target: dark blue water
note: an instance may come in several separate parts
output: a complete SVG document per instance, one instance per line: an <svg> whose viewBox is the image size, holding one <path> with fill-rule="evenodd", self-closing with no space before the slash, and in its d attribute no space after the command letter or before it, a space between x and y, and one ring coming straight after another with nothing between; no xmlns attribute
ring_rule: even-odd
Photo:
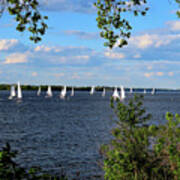
<svg viewBox="0 0 180 180"><path fill-rule="evenodd" d="M110 107L110 97L113 92L108 92L105 98L101 97L101 92L97 92L91 97L88 92L75 92L75 97L69 97L64 100L59 99L59 92L54 92L54 96L51 98L44 98L45 93L39 97L36 96L36 92L30 91L23 92L23 97L22 101L12 100L8 100L9 92L5 91L0 91L0 149L7 141L11 144L13 148L19 151L18 161L23 167L40 166L46 171L53 174L58 174L62 168L71 177L69 178L75 177L77 172L81 172L79 179L96 179L97 176L104 176L99 164L102 158L99 153L99 151L101 144L106 143L111 139L110 132L115 125L113 119L116 118ZM144 98L144 104L147 109L147 112L152 113L153 117L151 123L165 123L165 112L169 111L175 113L180 113L180 93L157 93L156 95L146 94ZM127 102L132 95L128 94L125 101Z"/></svg>

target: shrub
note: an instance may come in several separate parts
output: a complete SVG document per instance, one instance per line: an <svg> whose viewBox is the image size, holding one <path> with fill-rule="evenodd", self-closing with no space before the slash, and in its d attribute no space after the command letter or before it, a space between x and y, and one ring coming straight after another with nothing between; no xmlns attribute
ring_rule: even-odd
<svg viewBox="0 0 180 180"><path fill-rule="evenodd" d="M16 158L18 152L16 151L12 151L10 145L7 143L5 147L0 151L0 179L3 180L67 180L67 178L63 175L59 176L61 177L56 176L52 176L48 174L43 173L39 167L33 168L28 169L30 170L26 170L26 169L21 167L15 162L14 158Z"/></svg>
<svg viewBox="0 0 180 180"><path fill-rule="evenodd" d="M113 139L109 144L102 146L101 150L104 156L104 161L103 168L105 172L104 179L113 180L121 179L124 180L156 180L173 179L178 180L178 177L180 177L180 136L179 122L180 117L176 115L175 119L171 113L167 113L167 123L164 125L148 125L147 122L151 117L151 115L146 113L145 109L142 106L142 97L135 96L133 99L131 99L127 105L119 101L116 103L111 102L111 106L114 110L118 118L117 125L112 131Z"/></svg>

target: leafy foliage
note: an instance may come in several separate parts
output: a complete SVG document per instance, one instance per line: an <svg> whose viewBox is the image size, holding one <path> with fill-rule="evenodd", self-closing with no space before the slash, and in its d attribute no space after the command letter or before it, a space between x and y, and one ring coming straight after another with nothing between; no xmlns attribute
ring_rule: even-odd
<svg viewBox="0 0 180 180"><path fill-rule="evenodd" d="M110 48L117 46L122 47L128 44L128 38L130 38L131 34L132 27L127 19L126 12L133 13L136 17L140 14L144 16L147 12L149 8L147 6L147 0L96 0L96 3L94 3L97 9L97 19L98 28L101 29L100 36L106 40L108 40L103 44ZM0 0L0 16L7 7L9 14L15 16L15 19L18 23L16 29L21 32L27 30L31 33L30 40L36 43L42 40L40 36L44 35L48 27L44 21L49 18L46 16L42 16L38 9L39 4L39 0ZM180 12L179 9L176 13L180 19ZM175 0L175 1L180 7L180 0Z"/></svg>
<svg viewBox="0 0 180 180"><path fill-rule="evenodd" d="M93 4L95 5L98 11L97 12L97 22L98 28L102 30L99 35L107 41L103 44L109 48L113 48L115 46L122 47L128 44L128 38L130 38L131 34L132 27L127 18L127 13L133 13L135 17L136 16L141 15L145 16L149 8L148 6L147 8L147 0L97 0L97 2ZM180 8L180 0L175 0L175 1L179 6ZM179 18L180 18L180 12L179 9L176 13Z"/></svg>
<svg viewBox="0 0 180 180"><path fill-rule="evenodd" d="M7 143L5 147L0 152L0 179L3 180L25 180L23 179L30 180L48 180L52 179L57 180L67 180L67 178L63 175L60 177L54 176L50 176L52 175L42 173L41 169L37 167L35 168L31 168L28 170L19 166L15 161L14 158L16 158L17 154L17 151L12 151L10 145Z"/></svg>
<svg viewBox="0 0 180 180"><path fill-rule="evenodd" d="M18 23L16 27L16 30L20 32L25 32L23 31L27 30L32 34L29 39L35 43L41 41L41 36L45 34L46 30L48 27L46 23L44 21L48 19L48 17L46 16L42 16L38 10L38 6L39 6L38 0L2 0L0 4L1 5L1 9L0 13L2 14L2 13L6 7L10 15L15 16L15 19Z"/></svg>
<svg viewBox="0 0 180 180"><path fill-rule="evenodd" d="M179 19L180 17L180 11L179 9L176 13L178 17ZM179 7L180 7L180 0L175 0Z"/></svg>
<svg viewBox="0 0 180 180"><path fill-rule="evenodd" d="M137 127L135 126L145 125L146 121L150 119L151 117L151 115L149 114L145 114L146 112L145 108L142 107L143 104L142 101L139 100L144 97L142 96L134 96L134 99L130 99L127 106L120 102L117 105L117 109L115 109L115 112L118 118L123 122L131 127L133 126Z"/></svg>
<svg viewBox="0 0 180 180"><path fill-rule="evenodd" d="M159 127L159 130L156 138L156 142L154 145L154 150L157 157L158 158L162 160L162 162L161 163L164 168L164 172L165 171L169 174L172 179L179 180L180 176L180 115L176 114L174 117L173 114L172 114L168 112L166 115L167 123L164 125Z"/></svg>
<svg viewBox="0 0 180 180"><path fill-rule="evenodd" d="M101 151L104 155L104 163L105 179L112 180L120 179L125 180L165 180L163 179L172 180L170 179L178 180L178 177L180 177L180 142L180 116L178 115L174 116L168 112L166 117L168 121L165 125L148 125L147 122L151 117L151 115L147 114L142 106L142 102L141 97L134 96L134 99L130 100L128 104L126 105L121 102L111 105L115 111L116 115L118 116L117 127L112 130L112 134L115 138L108 144L102 146Z"/></svg>
<svg viewBox="0 0 180 180"><path fill-rule="evenodd" d="M131 34L131 32L130 32L132 28L127 19L123 17L123 13L128 12L133 12L136 17L140 14L144 16L148 10L148 7L144 7L147 2L145 1L147 0L96 0L98 1L94 4L98 10L97 14L98 14L97 20L98 26L98 28L102 29L101 33L100 31L100 36L108 41L103 45L110 47L108 48L112 48L116 45L120 47L122 47L127 44L127 38L129 38Z"/></svg>

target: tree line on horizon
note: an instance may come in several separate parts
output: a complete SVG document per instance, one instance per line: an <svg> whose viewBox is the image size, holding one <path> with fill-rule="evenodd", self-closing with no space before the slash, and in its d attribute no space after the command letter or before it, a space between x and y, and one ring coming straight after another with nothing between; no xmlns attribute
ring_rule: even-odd
<svg viewBox="0 0 180 180"><path fill-rule="evenodd" d="M75 89L73 90L86 91L90 91L92 86L71 86L67 86L67 90L71 90L72 88L72 87ZM22 84L21 86L22 90L26 90L37 91L39 87L39 85L24 85ZM115 86L103 86L97 85L99 86L95 86L95 90L98 91L103 91L103 87L104 88L108 91L113 91ZM16 88L16 84L0 84L0 90L7 90L9 91L12 85L15 85ZM52 90L57 91L61 91L59 90L63 89L64 85L51 85ZM133 88L135 94L135 92L143 91L145 89L149 92L151 92L152 88L143 88L139 87L141 88L136 87L138 88ZM159 91L157 92L164 91L171 91L175 89L165 88L157 88L155 89ZM42 91L46 91L48 87L48 85L42 85L40 86ZM130 87L125 87L126 92L127 91L130 91ZM176 89L175 91L179 91L180 89Z"/></svg>

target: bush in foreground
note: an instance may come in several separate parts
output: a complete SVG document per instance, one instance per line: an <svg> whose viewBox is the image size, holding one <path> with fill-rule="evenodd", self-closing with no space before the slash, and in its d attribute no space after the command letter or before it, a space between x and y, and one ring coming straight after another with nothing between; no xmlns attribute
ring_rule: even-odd
<svg viewBox="0 0 180 180"><path fill-rule="evenodd" d="M40 168L30 168L29 170L25 170L27 169L21 167L15 162L14 157L15 159L17 155L17 151L12 151L10 145L7 143L5 147L0 151L0 179L3 180L67 180L67 178L63 175L60 176L60 177L47 174L43 173Z"/></svg>
<svg viewBox="0 0 180 180"><path fill-rule="evenodd" d="M112 131L113 139L109 144L102 146L101 151L104 156L104 161L103 168L105 172L105 179L112 180L122 179L123 180L173 180L180 180L180 116L178 115L173 116L170 112L166 114L166 118L167 122L163 125L148 125L148 121L151 117L145 110L142 106L142 97L135 96L133 100L132 98L127 105L121 102L116 103L112 102L111 106L114 110L118 118L117 125Z"/></svg>

